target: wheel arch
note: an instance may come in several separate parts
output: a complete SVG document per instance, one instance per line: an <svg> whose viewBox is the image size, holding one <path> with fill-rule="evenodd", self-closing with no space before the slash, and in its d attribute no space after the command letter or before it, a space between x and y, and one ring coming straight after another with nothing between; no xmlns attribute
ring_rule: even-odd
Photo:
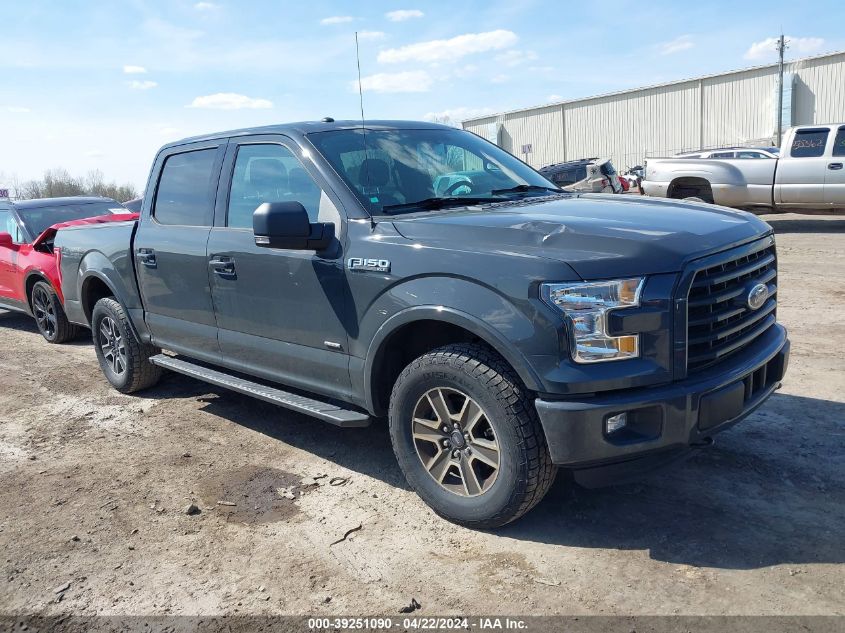
<svg viewBox="0 0 845 633"><path fill-rule="evenodd" d="M398 375L411 360L438 347L454 342L479 342L485 344L501 356L515 372L530 391L540 391L540 381L520 351L502 334L477 317L454 308L439 306L413 306L395 314L382 324L371 341L364 364L364 387L367 409L376 416L386 415L392 385Z"/></svg>
<svg viewBox="0 0 845 633"><path fill-rule="evenodd" d="M57 291L56 287L49 278L43 271L37 269L33 269L26 274L24 281L24 286L26 305L31 316L33 314L32 299L32 292L35 285L39 282L44 282L48 284L59 297L61 302L61 293Z"/></svg>

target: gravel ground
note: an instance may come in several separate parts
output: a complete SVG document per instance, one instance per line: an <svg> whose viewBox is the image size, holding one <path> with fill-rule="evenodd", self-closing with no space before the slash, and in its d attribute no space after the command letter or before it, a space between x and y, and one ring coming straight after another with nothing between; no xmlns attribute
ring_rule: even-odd
<svg viewBox="0 0 845 633"><path fill-rule="evenodd" d="M843 614L845 610L845 359L841 321L845 306L845 217L767 216L777 228L780 257L780 319L789 327L793 344L791 366L783 387L760 411L718 438L715 446L677 467L633 483L596 491L575 488L561 477L543 503L518 523L492 533L469 531L436 518L404 484L383 425L346 431L179 376L169 374L156 388L132 397L111 390L101 375L87 337L65 346L47 346L28 317L0 312L0 614L394 614L414 598L422 604L421 614ZM199 514L185 513L192 502Z"/></svg>

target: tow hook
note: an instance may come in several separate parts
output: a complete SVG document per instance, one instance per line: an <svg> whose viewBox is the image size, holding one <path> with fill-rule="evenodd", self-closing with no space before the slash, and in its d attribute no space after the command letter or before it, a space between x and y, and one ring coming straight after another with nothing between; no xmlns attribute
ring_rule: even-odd
<svg viewBox="0 0 845 633"><path fill-rule="evenodd" d="M714 442L713 437L705 437L698 441L693 442L690 444L691 448L695 448L699 449L706 448L713 446Z"/></svg>

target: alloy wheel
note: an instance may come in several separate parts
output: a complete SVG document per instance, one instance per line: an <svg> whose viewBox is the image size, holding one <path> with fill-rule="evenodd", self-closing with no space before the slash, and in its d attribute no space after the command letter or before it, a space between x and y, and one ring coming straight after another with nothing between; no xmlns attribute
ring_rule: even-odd
<svg viewBox="0 0 845 633"><path fill-rule="evenodd" d="M102 351L105 360L115 375L122 375L127 368L126 350L122 336L114 320L110 316L106 316L101 320L98 335L98 341Z"/></svg>
<svg viewBox="0 0 845 633"><path fill-rule="evenodd" d="M33 294L33 311L39 329L47 338L51 339L55 336L57 329L57 320L52 301L44 288L38 287Z"/></svg>
<svg viewBox="0 0 845 633"><path fill-rule="evenodd" d="M415 407L412 420L412 435L417 454L429 475L443 488L460 496L472 497L480 495L487 491L494 483L500 467L500 451L495 432L482 408L467 394L453 388L435 388L425 393L418 401Z"/></svg>

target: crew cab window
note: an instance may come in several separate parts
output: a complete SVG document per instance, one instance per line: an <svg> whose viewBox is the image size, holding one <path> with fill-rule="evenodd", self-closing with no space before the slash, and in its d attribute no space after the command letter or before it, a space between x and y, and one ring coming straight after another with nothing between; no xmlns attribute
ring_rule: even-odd
<svg viewBox="0 0 845 633"><path fill-rule="evenodd" d="M734 152L718 152L711 154L711 158L734 158L735 155Z"/></svg>
<svg viewBox="0 0 845 633"><path fill-rule="evenodd" d="M836 137L834 141L833 151L833 155L838 157L845 156L845 127L840 127L837 132Z"/></svg>
<svg viewBox="0 0 845 633"><path fill-rule="evenodd" d="M265 202L276 202L295 201L301 203L308 213L311 222L317 222L320 214L321 199L324 205L331 205L321 190L291 151L283 146L275 144L242 145L238 150L230 191L227 216L227 226L234 228L253 228L252 215L256 208Z"/></svg>
<svg viewBox="0 0 845 633"><path fill-rule="evenodd" d="M212 205L212 174L217 148L212 148L171 155L166 159L159 182L153 209L153 214L157 222L168 225L210 226Z"/></svg>
<svg viewBox="0 0 845 633"><path fill-rule="evenodd" d="M791 145L790 156L795 158L804 157L819 157L823 156L827 140L829 133L829 129L806 129L797 131Z"/></svg>
<svg viewBox="0 0 845 633"><path fill-rule="evenodd" d="M741 151L737 153L737 158L744 159L761 159L766 157L759 152L747 151Z"/></svg>

